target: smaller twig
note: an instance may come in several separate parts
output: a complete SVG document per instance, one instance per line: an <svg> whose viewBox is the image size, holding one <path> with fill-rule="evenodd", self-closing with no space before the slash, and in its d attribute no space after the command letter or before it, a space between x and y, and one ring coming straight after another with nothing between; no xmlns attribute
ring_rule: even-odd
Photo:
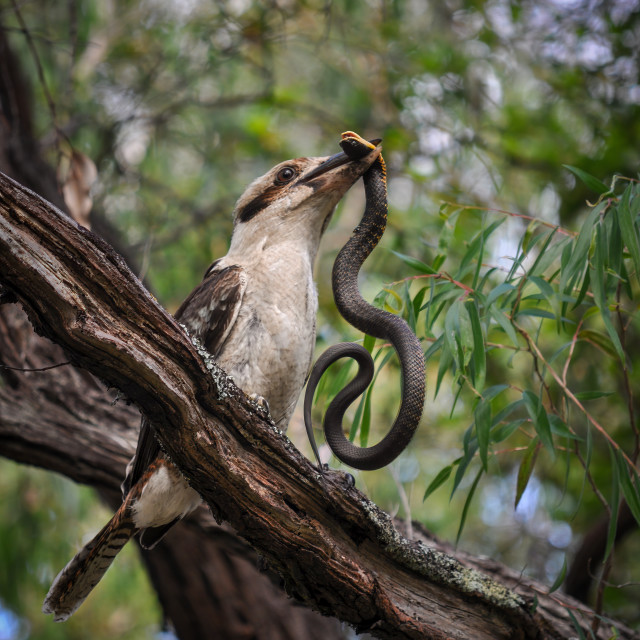
<svg viewBox="0 0 640 640"><path fill-rule="evenodd" d="M636 587L640 586L640 582L632 581L627 582L618 584L607 581L605 581L605 586L609 588L616 589L621 589L631 587Z"/></svg>
<svg viewBox="0 0 640 640"><path fill-rule="evenodd" d="M519 446L506 449L501 449L493 451L493 455L496 456L515 453L520 452L526 452L529 446Z"/></svg>
<svg viewBox="0 0 640 640"><path fill-rule="evenodd" d="M65 93L70 94L72 90L72 80L78 57L79 48L78 33L77 0L68 0L67 5L68 10L69 34L69 39L71 46L70 59L70 63L66 71L64 82L65 88Z"/></svg>
<svg viewBox="0 0 640 640"><path fill-rule="evenodd" d="M606 499L597 486L579 449L577 441L574 446L574 453L585 471L585 475L595 495L607 513L610 519L611 515L611 509Z"/></svg>
<svg viewBox="0 0 640 640"><path fill-rule="evenodd" d="M555 230L564 235L571 237L576 237L577 233L563 228L557 225L532 216L495 208L479 206L480 205L465 205L445 200L442 200L443 203L453 207L464 210L475 210L488 212L499 213L511 217L523 219L531 222L534 221L542 226L544 226Z"/></svg>
<svg viewBox="0 0 640 640"><path fill-rule="evenodd" d="M413 533L411 511L409 500L403 485L400 481L396 470L393 465L388 468L396 486L402 505L405 516L405 521L406 531L405 535L409 540L413 540Z"/></svg>
<svg viewBox="0 0 640 640"><path fill-rule="evenodd" d="M540 360L543 364L545 369L549 369L549 366L545 359L541 356L540 352L535 353L529 348L533 361L535 374L546 394L551 409L555 414L556 411L549 385L545 382L544 374L540 369L539 364ZM525 339L527 345L532 345L534 343L527 331L515 323L512 318L512 324Z"/></svg>
<svg viewBox="0 0 640 640"><path fill-rule="evenodd" d="M482 399L482 393L476 389L472 383L469 379L464 373L460 372L460 376L465 382L471 391L478 399Z"/></svg>
<svg viewBox="0 0 640 640"><path fill-rule="evenodd" d="M636 422L634 404L634 399L627 363L625 359L622 360L622 373L630 425L634 436L634 449L631 457L634 462L637 462L640 451L640 431ZM621 283L618 283L616 294L616 313L620 327L619 334L623 353L626 352L626 347L627 327L623 319L620 301L621 287Z"/></svg>
<svg viewBox="0 0 640 640"><path fill-rule="evenodd" d="M44 75L44 71L34 41L28 28L23 18L16 0L12 0L12 6L22 32L25 37L28 46L30 50L36 67L36 71L51 115L53 126L56 132L57 136L69 142L66 135L58 125L55 103L47 85Z"/></svg>
<svg viewBox="0 0 640 640"><path fill-rule="evenodd" d="M519 347L515 345L504 344L487 341L485 343L487 347L495 348L500 349L505 349L520 352L526 352L530 351L527 348Z"/></svg>
<svg viewBox="0 0 640 640"><path fill-rule="evenodd" d="M606 584L606 580L612 568L613 562L613 548L607 558L604 564L601 576L598 582L598 586L596 596L596 600L594 610L597 615L593 617L591 628L594 634L597 633L601 623L601 618L603 609L604 591Z"/></svg>
<svg viewBox="0 0 640 640"><path fill-rule="evenodd" d="M511 448L492 451L492 455L496 456L509 454L528 451L528 446L519 446ZM532 440L534 436L522 429L517 430L525 435ZM566 452L568 451L567 447L562 446L558 446L556 449L557 451ZM475 453L473 457L479 457L479 453Z"/></svg>
<svg viewBox="0 0 640 640"><path fill-rule="evenodd" d="M41 372L72 364L69 360L68 362L64 362L40 368L29 368L15 367L3 364L0 364L0 368L14 371L25 372Z"/></svg>
<svg viewBox="0 0 640 640"><path fill-rule="evenodd" d="M422 274L413 276L389 283L388 286L392 286L401 284L408 280L414 280L426 278L431 278L442 279L452 283L464 290L468 294L474 293L474 289L471 287L455 279L445 272L436 272L438 273Z"/></svg>
<svg viewBox="0 0 640 640"><path fill-rule="evenodd" d="M571 361L577 341L578 335L582 326L583 322L583 318L581 318L574 333L569 353L563 369L562 378L564 384L566 385L567 383L566 379L567 377L569 365Z"/></svg>

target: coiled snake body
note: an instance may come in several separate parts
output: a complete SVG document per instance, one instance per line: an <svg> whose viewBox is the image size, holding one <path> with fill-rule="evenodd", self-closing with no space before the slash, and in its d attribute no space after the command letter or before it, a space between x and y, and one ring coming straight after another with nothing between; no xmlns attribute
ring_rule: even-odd
<svg viewBox="0 0 640 640"><path fill-rule="evenodd" d="M367 387L373 378L374 368L373 361L368 351L357 343L341 343L326 350L316 362L309 377L304 399L304 418L308 436L318 462L319 457L311 422L311 407L314 391L325 370L334 362L343 357L353 357L359 364L358 374L331 402L325 415L324 426L326 441L337 458L349 466L363 470L379 469L393 461L408 445L419 423L422 414L425 394L425 368L423 352L419 341L405 321L400 317L372 306L361 296L357 283L358 273L362 265L380 240L386 227L387 211L386 168L380 155L363 177L366 197L366 205L362 220L336 258L332 274L332 286L336 305L344 319L360 331L377 338L389 341L397 351L402 371L402 400L398 414L389 432L379 443L367 448L357 447L345 437L342 427L342 419L348 407ZM351 131L342 134L341 148L350 158L359 158L370 152L374 145Z"/></svg>

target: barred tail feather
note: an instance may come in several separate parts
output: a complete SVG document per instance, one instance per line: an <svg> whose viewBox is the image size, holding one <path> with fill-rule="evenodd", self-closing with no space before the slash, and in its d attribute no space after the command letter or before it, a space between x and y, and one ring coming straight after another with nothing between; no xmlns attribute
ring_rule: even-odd
<svg viewBox="0 0 640 640"><path fill-rule="evenodd" d="M47 614L53 613L56 622L65 620L72 615L102 578L118 553L137 531L130 513L127 502L125 502L103 529L77 553L58 575L54 581L44 601L42 611Z"/></svg>

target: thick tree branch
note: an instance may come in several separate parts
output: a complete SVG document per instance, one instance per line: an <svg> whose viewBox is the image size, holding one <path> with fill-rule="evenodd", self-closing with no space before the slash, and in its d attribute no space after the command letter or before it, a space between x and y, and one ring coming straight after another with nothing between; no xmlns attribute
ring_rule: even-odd
<svg viewBox="0 0 640 640"><path fill-rule="evenodd" d="M68 358L122 392L142 409L154 424L161 444L219 519L227 521L284 577L289 592L319 611L329 613L383 638L550 638L577 635L563 605L539 592L536 610L533 589L520 585L518 594L421 541L409 542L396 531L389 517L348 484L341 473L319 477L310 463L291 445L214 364L206 354L197 350L173 319L151 297L107 244L78 226L40 198L0 174L0 265L2 282L19 298L36 330L63 346ZM586 630L593 616L587 611L573 611ZM638 637L617 625L623 638ZM602 624L599 637L608 637L609 629ZM503 581L516 584L512 576Z"/></svg>
<svg viewBox="0 0 640 640"><path fill-rule="evenodd" d="M64 354L58 346L36 335L23 312L14 303L0 306L0 361L11 368L0 368L0 455L61 473L76 481L92 485L115 509L121 502L120 487L125 465L133 453L140 422L139 411L121 399L114 404L118 393L109 391L88 373L70 366L44 371L26 371L50 366L65 360ZM282 640L297 640L302 637L312 640L337 640L344 637L337 619L320 616L309 609L298 606L284 595L281 588L259 572L256 554L232 532L215 524L207 508L203 508L178 525L152 551L142 551L142 557L160 600L166 619L170 620L179 638L185 640L253 637L257 640L269 640L275 636ZM42 615L38 609L32 616Z"/></svg>

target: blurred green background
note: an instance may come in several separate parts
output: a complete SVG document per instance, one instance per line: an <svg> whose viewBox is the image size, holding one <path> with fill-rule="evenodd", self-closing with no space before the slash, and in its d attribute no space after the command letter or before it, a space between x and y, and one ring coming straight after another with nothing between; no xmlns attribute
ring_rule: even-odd
<svg viewBox="0 0 640 640"><path fill-rule="evenodd" d="M93 188L94 212L119 230L151 292L170 310L175 310L214 258L227 252L233 203L249 182L285 158L336 153L340 133L351 128L366 137L382 137L389 174L390 225L381 245L365 265L361 289L370 300L389 284L417 274L394 251L433 263L445 234L448 261L462 255L473 234L505 210L576 230L596 195L561 165L574 165L608 183L615 172L636 178L640 153L640 5L631 1L546 0L542 1L330 1L78 0L67 3L25 0L0 5L0 22L33 88L35 127L46 155L54 167L72 147L94 160L99 176ZM132 546L118 561L102 585L67 625L57 626L38 612L51 579L81 542L98 529L109 515L91 492L58 477L1 460L0 465L0 640L27 638L144 638L158 635L160 612ZM521 453L516 446L494 456L471 504L458 548L493 557L550 584L602 508L584 481L584 471L559 457L540 460L516 511L513 505ZM387 470L357 475L357 485L388 512L419 520L440 537L455 540L473 472L468 474L451 500L450 490L440 489L423 502L424 491L439 471L461 455L462 436L470 421L470 406L447 377L434 399L437 362L429 369L426 418L410 449ZM329 284L332 261L359 218L365 200L358 184L341 204L325 238L317 264L319 298L318 349L345 338L361 338L336 315ZM616 365L587 351L576 355L576 385L620 391ZM374 424L387 424L396 413L399 383L394 367L383 373L373 401ZM640 543L637 531L618 548L611 584L638 583ZM528 223L512 217L492 241L491 261L507 269ZM638 586L607 589L606 612L639 626ZM618 395L593 400L592 412L624 434L626 401ZM490 379L516 385L530 374L525 364L494 361ZM609 456L605 450L591 461L592 476L609 491ZM443 201L478 206L462 212L452 227L441 213ZM301 418L297 412L288 435L308 454ZM17 5L38 53L36 60L14 12ZM552 322L541 329L539 340L559 341ZM403 301L402 283L386 301Z"/></svg>

